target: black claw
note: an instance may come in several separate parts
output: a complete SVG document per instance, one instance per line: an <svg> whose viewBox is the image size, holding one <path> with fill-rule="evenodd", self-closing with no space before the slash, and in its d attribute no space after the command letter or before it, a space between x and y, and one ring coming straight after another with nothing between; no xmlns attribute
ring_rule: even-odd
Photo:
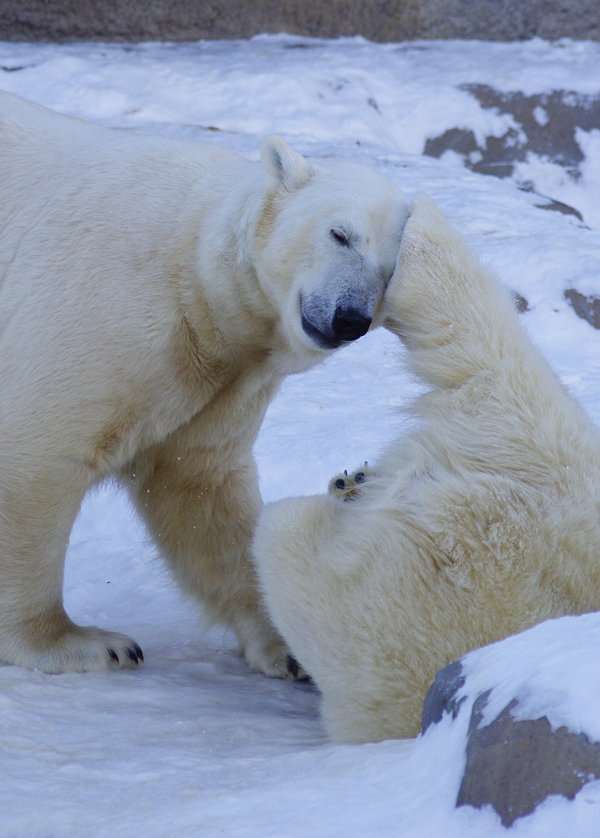
<svg viewBox="0 0 600 838"><path fill-rule="evenodd" d="M144 662L144 655L142 650L138 644L134 642L134 649L136 654L138 658L141 662Z"/></svg>
<svg viewBox="0 0 600 838"><path fill-rule="evenodd" d="M340 478L335 481L335 488L339 490L341 490L345 488L345 481L341 478Z"/></svg>
<svg viewBox="0 0 600 838"><path fill-rule="evenodd" d="M107 649L110 659L118 665L120 662L119 658L117 654L112 648L108 647L107 648Z"/></svg>
<svg viewBox="0 0 600 838"><path fill-rule="evenodd" d="M126 653L128 658L137 664L139 664L139 660L137 655L134 649L128 647L127 649L126 647Z"/></svg>
<svg viewBox="0 0 600 838"><path fill-rule="evenodd" d="M286 666L289 673L293 675L294 679L298 677L299 669L299 665L295 658L290 654L288 653L286 657Z"/></svg>

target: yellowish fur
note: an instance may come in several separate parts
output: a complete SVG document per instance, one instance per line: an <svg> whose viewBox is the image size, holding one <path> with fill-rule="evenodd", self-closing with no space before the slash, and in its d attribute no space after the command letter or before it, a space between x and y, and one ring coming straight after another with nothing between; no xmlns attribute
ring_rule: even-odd
<svg viewBox="0 0 600 838"><path fill-rule="evenodd" d="M329 495L287 500L264 507L254 544L258 569L270 614L291 650L322 691L324 721L332 739L357 742L415 735L419 729L422 699L437 670L471 649L523 630L546 618L600 609L600 434L556 377L520 325L512 301L427 198L416 199L405 229L396 272L385 297L386 325L406 344L408 365L431 389L411 406L417 428L392 444L374 467L375 475L348 504Z"/></svg>

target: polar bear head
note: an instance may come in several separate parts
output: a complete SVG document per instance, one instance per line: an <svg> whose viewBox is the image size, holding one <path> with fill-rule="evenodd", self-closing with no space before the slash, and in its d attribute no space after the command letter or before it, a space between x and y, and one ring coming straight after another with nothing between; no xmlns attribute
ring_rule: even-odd
<svg viewBox="0 0 600 838"><path fill-rule="evenodd" d="M295 353L314 363L316 358L364 335L371 325L379 325L380 303L395 266L404 225L408 216L409 203L395 186L371 168L348 160L305 158L295 152L279 137L271 136L262 142L261 159L267 178L265 199L255 236L255 262L259 282L279 311L281 329Z"/></svg>

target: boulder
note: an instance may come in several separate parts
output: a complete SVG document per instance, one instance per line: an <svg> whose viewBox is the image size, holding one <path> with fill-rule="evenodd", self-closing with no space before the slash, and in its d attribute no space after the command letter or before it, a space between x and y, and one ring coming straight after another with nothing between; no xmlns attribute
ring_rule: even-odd
<svg viewBox="0 0 600 838"><path fill-rule="evenodd" d="M600 778L600 739L598 725L592 722L594 715L600 714L600 697L593 687L600 675L595 663L597 643L600 639L600 619L597 614L548 621L522 634L469 654L449 664L438 673L424 700L422 720L422 734L446 717L463 726L465 763L456 802L457 806L492 806L506 827L528 814L551 795L560 795L572 800L585 784ZM594 630L584 644L578 638L578 624L586 637ZM547 650L548 659L539 657L542 647ZM565 667L561 677L559 667L564 658ZM571 642L571 661L567 660ZM548 644L549 635L556 642Z"/></svg>

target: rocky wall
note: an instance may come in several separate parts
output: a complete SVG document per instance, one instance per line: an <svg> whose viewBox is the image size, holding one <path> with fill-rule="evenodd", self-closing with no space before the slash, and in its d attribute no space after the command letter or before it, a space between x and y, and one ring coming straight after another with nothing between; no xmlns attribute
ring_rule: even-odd
<svg viewBox="0 0 600 838"><path fill-rule="evenodd" d="M600 40L600 3L596 0L318 0L156 0L0 0L0 40L65 42L83 40L126 41L222 39L247 38L259 33L287 33L324 38L360 35L379 42L425 39L465 38L502 41L528 39L536 36L551 40L563 37Z"/></svg>

